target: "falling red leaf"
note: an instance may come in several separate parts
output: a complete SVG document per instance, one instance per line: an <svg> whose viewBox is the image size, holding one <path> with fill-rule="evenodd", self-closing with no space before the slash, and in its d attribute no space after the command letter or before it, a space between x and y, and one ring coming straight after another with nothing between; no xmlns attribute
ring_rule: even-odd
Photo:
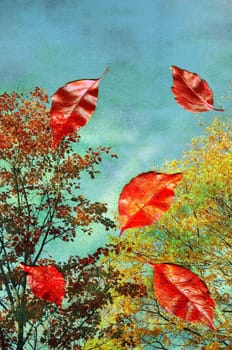
<svg viewBox="0 0 232 350"><path fill-rule="evenodd" d="M57 304L61 309L63 298L65 294L65 283L63 275L54 267L50 265L46 266L27 266L21 263L20 266L26 273L27 282L33 294L37 297L44 300Z"/></svg>
<svg viewBox="0 0 232 350"><path fill-rule="evenodd" d="M198 322L203 324L214 330L215 328L212 321L215 304L209 293L208 289L204 282L194 273L184 267L172 264L151 264L154 268L154 293L159 304L168 312L187 321L194 322L192 323Z"/></svg>
<svg viewBox="0 0 232 350"><path fill-rule="evenodd" d="M165 174L153 172L146 172L148 173L143 173L132 179L123 189L120 195L118 206L121 226L120 236L125 229L139 227L153 224L160 219L164 212L168 210L174 198L174 189L181 180L183 175L181 173L173 174Z"/></svg>
<svg viewBox="0 0 232 350"><path fill-rule="evenodd" d="M64 86L58 89L52 97L52 104L50 112L50 118L53 136L52 148L56 148L59 143L64 137L73 133L81 128L88 122L96 108L98 95L98 87L101 80L108 71L108 67L101 77L97 79L86 79L69 82Z"/></svg>
<svg viewBox="0 0 232 350"><path fill-rule="evenodd" d="M221 111L224 109L217 109L214 107L213 94L207 82L199 77L199 75L177 67L172 65L173 83L172 91L175 97L177 103L181 105L185 110L192 112L204 112L212 110Z"/></svg>

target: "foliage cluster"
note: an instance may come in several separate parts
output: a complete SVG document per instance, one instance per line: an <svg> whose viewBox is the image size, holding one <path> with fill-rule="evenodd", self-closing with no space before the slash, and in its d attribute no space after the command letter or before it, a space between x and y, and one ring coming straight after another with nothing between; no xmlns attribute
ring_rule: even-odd
<svg viewBox="0 0 232 350"><path fill-rule="evenodd" d="M1 123L0 128L1 141L0 156L0 180L1 184L0 199L0 251L1 255L0 266L0 287L1 291L0 312L1 323L0 342L2 349L15 349L19 350L24 348L39 349L39 344L46 341L50 348L72 348L73 344L79 344L94 333L99 317L99 310L110 299L107 291L117 280L117 272L111 272L108 266L95 266L100 255L109 251L107 247L92 256L82 259L71 256L68 262L58 262L45 258L44 252L48 244L58 239L65 241L74 241L76 234L81 240L81 231L89 235L92 231L91 223L101 224L105 230L113 229L115 225L106 215L107 204L98 202L92 202L81 194L81 175L87 172L93 180L98 171L97 167L105 154L116 157L109 148L87 149L85 153L80 154L70 151L70 142L80 142L80 137L76 135L69 137L56 149L51 148L51 133L47 94L37 87L29 96L4 93L0 98ZM27 288L25 274L19 268L19 263L57 266L65 274L67 281L66 305L62 315L59 315L56 307L33 297ZM64 330L69 330L63 339ZM71 331L69 322L74 325ZM75 333L76 328L81 330Z"/></svg>

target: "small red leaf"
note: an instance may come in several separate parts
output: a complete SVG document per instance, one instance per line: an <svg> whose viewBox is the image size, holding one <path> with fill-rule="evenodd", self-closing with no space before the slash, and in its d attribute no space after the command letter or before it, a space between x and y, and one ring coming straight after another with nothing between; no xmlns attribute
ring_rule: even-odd
<svg viewBox="0 0 232 350"><path fill-rule="evenodd" d="M168 312L187 321L194 322L192 323L198 322L204 324L214 330L215 328L212 321L215 304L209 293L208 289L204 282L194 273L184 267L172 264L154 264L153 266L155 271L154 276L154 293L159 304Z"/></svg>
<svg viewBox="0 0 232 350"><path fill-rule="evenodd" d="M168 210L174 198L174 190L176 186L181 180L183 175L181 173L173 174L164 174L153 172L146 172L148 173L143 173L132 179L123 189L120 195L118 206L121 226L120 236L125 229L139 227L153 224L160 219L164 212Z"/></svg>
<svg viewBox="0 0 232 350"><path fill-rule="evenodd" d="M185 110L192 112L204 112L212 110L221 111L224 109L215 109L213 99L213 94L207 82L199 77L199 75L177 67L172 65L173 83L172 91L175 97L177 103L181 105Z"/></svg>
<svg viewBox="0 0 232 350"><path fill-rule="evenodd" d="M46 266L27 266L21 263L20 266L26 273L27 282L33 294L37 297L44 300L57 304L61 309L63 298L65 294L65 283L63 275L54 267L50 265Z"/></svg>
<svg viewBox="0 0 232 350"><path fill-rule="evenodd" d="M69 82L64 86L58 89L52 97L52 104L50 112L50 119L53 135L52 148L56 148L59 143L64 137L73 133L81 128L88 122L96 108L98 96L98 90L99 82L108 71L108 67L101 77L97 79L86 79Z"/></svg>

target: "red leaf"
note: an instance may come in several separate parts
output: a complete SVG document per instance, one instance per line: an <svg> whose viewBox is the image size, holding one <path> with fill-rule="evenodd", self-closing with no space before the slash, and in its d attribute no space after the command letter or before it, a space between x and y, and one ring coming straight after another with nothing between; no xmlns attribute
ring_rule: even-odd
<svg viewBox="0 0 232 350"><path fill-rule="evenodd" d="M181 105L185 110L192 112L204 112L212 110L221 111L224 109L218 109L214 108L213 95L212 91L206 81L200 78L199 75L177 67L172 65L173 83L172 91L175 97L177 103Z"/></svg>
<svg viewBox="0 0 232 350"><path fill-rule="evenodd" d="M27 282L33 294L37 297L44 300L57 304L61 308L62 304L62 300L65 294L65 283L63 275L54 267L50 265L46 266L27 266L21 263L20 266L26 273Z"/></svg>
<svg viewBox="0 0 232 350"><path fill-rule="evenodd" d="M164 212L168 210L174 198L174 189L181 180L183 175L181 173L173 174L164 174L153 172L146 172L148 173L143 173L132 179L123 189L120 195L118 207L120 217L121 229L120 236L125 229L139 227L153 224L160 219Z"/></svg>
<svg viewBox="0 0 232 350"><path fill-rule="evenodd" d="M52 97L52 104L50 112L50 118L53 136L52 148L56 148L59 143L64 137L73 133L81 128L88 122L96 108L97 103L99 82L108 71L108 67L99 79L88 79L69 82L64 86L58 89Z"/></svg>
<svg viewBox="0 0 232 350"><path fill-rule="evenodd" d="M151 264L154 268L155 272L154 275L154 293L159 304L168 312L187 321L194 322L192 323L198 322L204 324L214 330L215 328L212 321L215 304L209 293L208 289L204 282L195 274L186 268L172 264Z"/></svg>

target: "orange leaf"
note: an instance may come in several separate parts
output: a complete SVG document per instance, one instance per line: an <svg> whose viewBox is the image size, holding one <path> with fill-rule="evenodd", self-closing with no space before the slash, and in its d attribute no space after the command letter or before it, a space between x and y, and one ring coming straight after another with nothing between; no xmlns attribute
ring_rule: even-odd
<svg viewBox="0 0 232 350"><path fill-rule="evenodd" d="M199 75L177 67L172 65L173 83L172 91L175 97L177 103L181 105L185 110L193 112L203 112L213 110L219 111L223 112L223 109L215 109L213 99L213 94L207 82L199 77Z"/></svg>
<svg viewBox="0 0 232 350"><path fill-rule="evenodd" d="M37 297L44 300L57 304L61 308L63 298L65 294L65 283L63 275L54 267L50 265L46 266L27 266L21 263L20 266L26 273L27 282L33 294Z"/></svg>
<svg viewBox="0 0 232 350"><path fill-rule="evenodd" d="M174 198L174 189L181 180L183 175L181 173L173 174L164 174L153 172L146 172L148 173L143 173L132 179L123 189L120 195L118 206L121 226L120 236L125 229L139 227L153 224L160 219L164 212L168 210Z"/></svg>
<svg viewBox="0 0 232 350"><path fill-rule="evenodd" d="M81 128L88 122L96 108L98 96L98 90L99 82L108 71L108 67L101 77L97 79L86 79L69 82L64 86L58 89L56 93L52 97L52 104L50 112L50 118L53 135L52 148L56 148L59 143L64 137L73 133Z"/></svg>
<svg viewBox="0 0 232 350"><path fill-rule="evenodd" d="M198 322L204 324L214 330L215 328L212 321L215 304L209 293L208 289L204 282L195 274L189 270L181 266L172 264L154 264L154 293L159 304L168 312L187 321L194 322L192 323Z"/></svg>

